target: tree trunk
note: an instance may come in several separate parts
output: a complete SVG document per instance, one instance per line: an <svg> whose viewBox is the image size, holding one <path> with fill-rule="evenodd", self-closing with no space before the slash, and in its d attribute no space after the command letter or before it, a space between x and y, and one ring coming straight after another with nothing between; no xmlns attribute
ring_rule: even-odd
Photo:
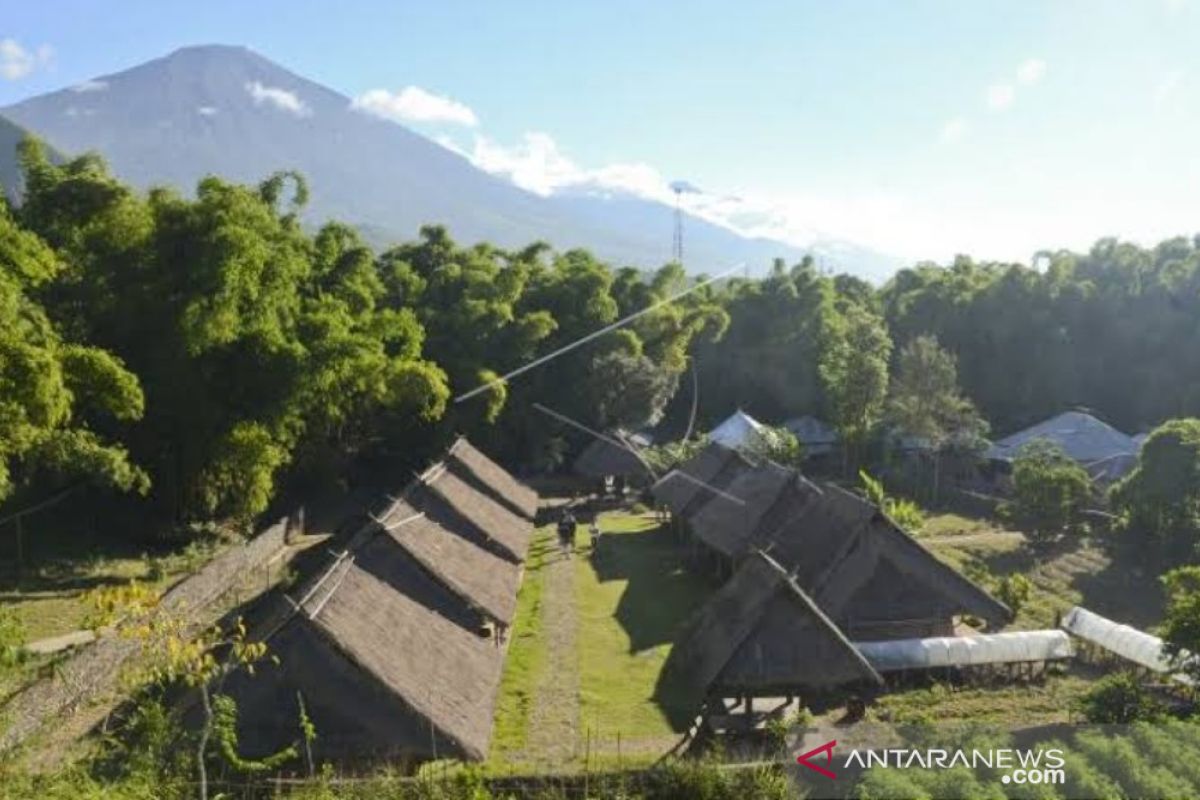
<svg viewBox="0 0 1200 800"><path fill-rule="evenodd" d="M200 689L204 714L204 719L196 754L200 800L207 800L208 796L207 776L205 760L206 751L213 723L213 714L210 696L207 684L201 684Z"/></svg>

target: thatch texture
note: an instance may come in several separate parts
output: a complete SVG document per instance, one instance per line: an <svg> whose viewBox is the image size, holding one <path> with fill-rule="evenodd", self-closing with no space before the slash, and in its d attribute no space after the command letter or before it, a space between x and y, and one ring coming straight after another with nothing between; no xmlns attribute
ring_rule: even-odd
<svg viewBox="0 0 1200 800"><path fill-rule="evenodd" d="M537 492L524 485L498 464L476 448L464 437L459 437L447 453L445 463L464 480L474 483L494 500L531 521L536 517L539 502Z"/></svg>
<svg viewBox="0 0 1200 800"><path fill-rule="evenodd" d="M520 566L443 527L404 501L396 500L371 528L373 535L385 538L400 548L458 597L499 623L511 625L516 606L516 596L521 578Z"/></svg>
<svg viewBox="0 0 1200 800"><path fill-rule="evenodd" d="M754 541L795 573L797 580L847 632L859 639L911 637L941 634L953 615L970 613L998 626L1011 619L1011 611L953 568L945 564L864 499L837 487L825 486L818 504L813 504L791 523L780 526L770 537Z"/></svg>
<svg viewBox="0 0 1200 800"><path fill-rule="evenodd" d="M574 462L573 469L579 475L595 478L602 478L610 476L619 476L628 478L647 479L650 474L645 464L627 447L621 446L612 441L597 438L590 441ZM624 435L620 432L613 432L609 437L617 442L621 441Z"/></svg>
<svg viewBox="0 0 1200 800"><path fill-rule="evenodd" d="M390 757L423 760L435 757L486 758L504 651L489 639L467 629L456 618L464 610L461 601L379 536L355 553L339 558L304 589L297 609L269 639L270 650L280 659L280 666L253 678L241 677L227 687L239 703L242 739L252 753L263 753L295 740L298 733L296 692L302 693L308 712L318 730L318 755L329 757Z"/></svg>
<svg viewBox="0 0 1200 800"><path fill-rule="evenodd" d="M717 492L710 492L705 504L687 516L694 535L709 547L725 556L736 559L747 553L762 518L776 503L784 489L795 478L796 472L770 462L764 462L752 468L739 470L736 476Z"/></svg>
<svg viewBox="0 0 1200 800"><path fill-rule="evenodd" d="M513 511L463 479L454 471L439 463L426 472L405 493L406 500L444 528L481 538L492 546L494 550L514 563L523 561L529 545L533 528L533 521Z"/></svg>
<svg viewBox="0 0 1200 800"><path fill-rule="evenodd" d="M735 460L744 459L739 452L715 443L711 443L686 462L671 471L657 482L650 490L658 502L670 509L671 513L677 517L683 517L688 504L727 467Z"/></svg>
<svg viewBox="0 0 1200 800"><path fill-rule="evenodd" d="M710 692L795 693L861 683L881 683L879 676L840 631L775 560L759 552L745 560L733 577L705 603L689 622L670 656L670 668L693 688Z"/></svg>

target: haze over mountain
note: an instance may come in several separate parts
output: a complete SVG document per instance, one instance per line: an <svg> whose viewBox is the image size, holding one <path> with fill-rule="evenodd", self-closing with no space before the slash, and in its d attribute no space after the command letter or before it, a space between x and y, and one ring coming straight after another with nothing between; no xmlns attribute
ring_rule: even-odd
<svg viewBox="0 0 1200 800"><path fill-rule="evenodd" d="M624 192L577 190L546 197L524 190L473 165L468 159L394 122L380 119L354 108L350 98L289 71L245 48L212 45L185 48L145 64L2 108L0 113L68 155L94 149L104 155L118 176L138 186L166 184L190 193L199 179L211 173L235 181L256 182L275 170L295 169L307 176L312 194L307 216L311 223L333 218L360 226L376 246L411 238L423 223L444 223L460 242L485 240L510 248L543 238L560 248L585 247L615 263L654 268L670 259L672 207ZM713 272L743 262L752 273L764 271L775 257L798 261L807 250L785 243L747 236L691 215L686 220L685 263L691 272ZM818 242L810 250L827 266L878 279L896 268L895 260L843 242ZM11 179L12 131L0 124L0 176Z"/></svg>

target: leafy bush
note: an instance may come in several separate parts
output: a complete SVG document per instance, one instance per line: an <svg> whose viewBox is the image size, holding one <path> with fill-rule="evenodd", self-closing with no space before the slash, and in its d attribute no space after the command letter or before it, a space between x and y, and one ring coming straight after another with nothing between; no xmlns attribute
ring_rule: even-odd
<svg viewBox="0 0 1200 800"><path fill-rule="evenodd" d="M1082 513L1092 494L1092 485L1090 477L1084 468L1067 456L1059 446L1046 440L1035 440L1022 447L1013 463L1014 494L1012 501L1003 505L1000 511L1014 523L1042 542L1050 541L1065 533L1078 533L1086 531Z"/></svg>
<svg viewBox="0 0 1200 800"><path fill-rule="evenodd" d="M25 649L26 633L24 626L11 609L0 607L0 671L17 665L23 661L27 653Z"/></svg>
<svg viewBox="0 0 1200 800"><path fill-rule="evenodd" d="M1161 718L1164 712L1163 707L1133 672L1122 672L1106 676L1100 680L1078 700L1078 708L1089 722L1101 724L1126 724L1141 720L1152 720Z"/></svg>
<svg viewBox="0 0 1200 800"><path fill-rule="evenodd" d="M913 500L892 497L887 494L882 481L873 477L864 470L859 470L862 492L867 500L878 507L894 522L903 529L911 533L918 533L924 523L924 513Z"/></svg>
<svg viewBox="0 0 1200 800"><path fill-rule="evenodd" d="M1007 575L999 581L996 592L997 597L1011 609L1014 615L1018 614L1030 597L1032 589L1032 583L1023 575L1019 574Z"/></svg>

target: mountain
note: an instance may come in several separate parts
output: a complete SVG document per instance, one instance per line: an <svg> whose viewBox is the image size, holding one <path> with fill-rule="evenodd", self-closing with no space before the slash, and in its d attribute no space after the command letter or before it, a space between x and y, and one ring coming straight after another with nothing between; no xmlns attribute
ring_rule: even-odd
<svg viewBox="0 0 1200 800"><path fill-rule="evenodd" d="M312 194L307 219L315 223L332 217L362 227L376 246L412 238L423 223L444 223L460 242L487 240L508 248L543 239L560 248L585 247L615 263L655 268L670 259L673 208L629 195L584 193L542 197L479 169L462 156L402 126L353 109L350 98L289 71L246 48L211 45L184 48L157 60L0 109L1 115L34 132L63 153L95 150L104 155L118 176L140 187L165 184L189 193L203 176L214 174L240 182L256 182L275 170L296 169L307 177ZM745 237L730 229L688 216L685 261L690 271L714 272L740 262L759 272L776 256L796 262L805 252L788 244ZM11 150L0 137L0 171ZM836 265L856 271L854 263Z"/></svg>

